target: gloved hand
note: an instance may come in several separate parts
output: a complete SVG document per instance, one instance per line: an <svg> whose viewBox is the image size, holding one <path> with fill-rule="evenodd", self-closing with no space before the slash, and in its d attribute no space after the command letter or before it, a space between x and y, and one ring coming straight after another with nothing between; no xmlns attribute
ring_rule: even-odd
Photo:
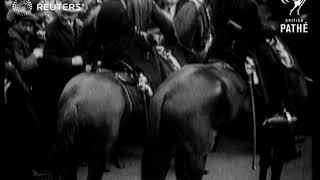
<svg viewBox="0 0 320 180"><path fill-rule="evenodd" d="M91 72L92 68L92 65L90 64L86 64L85 69L86 72Z"/></svg>
<svg viewBox="0 0 320 180"><path fill-rule="evenodd" d="M33 51L34 56L37 58L43 58L43 48L35 48Z"/></svg>
<svg viewBox="0 0 320 180"><path fill-rule="evenodd" d="M146 32L142 32L141 30L140 35L141 39L148 45L154 46L152 45L157 45L157 42L153 36L153 35Z"/></svg>
<svg viewBox="0 0 320 180"><path fill-rule="evenodd" d="M36 32L37 36L40 40L45 41L46 39L46 31L42 29L41 29Z"/></svg>
<svg viewBox="0 0 320 180"><path fill-rule="evenodd" d="M83 60L81 56L77 55L78 56L74 56L72 59L72 65L75 66L82 66L83 64Z"/></svg>

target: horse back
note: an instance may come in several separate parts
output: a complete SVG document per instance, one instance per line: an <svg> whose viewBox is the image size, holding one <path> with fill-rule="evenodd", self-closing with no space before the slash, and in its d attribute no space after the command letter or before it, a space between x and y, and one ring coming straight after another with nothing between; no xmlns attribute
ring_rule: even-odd
<svg viewBox="0 0 320 180"><path fill-rule="evenodd" d="M90 133L92 134L103 133L102 129L109 129L104 132L107 133L111 133L104 136L97 135L97 137L104 137L117 136L120 120L125 110L125 101L121 85L115 79L111 73L107 72L107 73L98 74L92 73L83 73L76 76L68 82L64 89L59 102L59 107L58 130L63 131L64 128L69 126L79 130L92 130L96 133Z"/></svg>
<svg viewBox="0 0 320 180"><path fill-rule="evenodd" d="M227 74L233 73L221 70L209 65L187 65L178 72L169 77L160 87L158 92L155 95L159 92L165 99L163 106L163 110L169 118L168 119L176 118L181 120L186 118L191 119L197 119L200 114L211 122L210 127L216 127L226 119L231 120L238 114L243 105L245 97L245 93L241 93L239 89L239 83L232 76Z"/></svg>

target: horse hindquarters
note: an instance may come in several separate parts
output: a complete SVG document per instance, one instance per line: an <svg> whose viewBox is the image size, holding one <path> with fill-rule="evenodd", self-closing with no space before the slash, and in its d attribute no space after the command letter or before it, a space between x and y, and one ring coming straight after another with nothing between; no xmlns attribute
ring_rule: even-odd
<svg viewBox="0 0 320 180"><path fill-rule="evenodd" d="M226 98L225 93L226 87L222 81L216 76L209 70L202 66L197 67L192 66L181 70L176 76L164 83L155 94L150 103L150 124L154 134L151 143L161 146L153 149L156 151L162 151L157 154L165 154L169 155L167 160L171 160L171 154L174 155L177 179L187 179L200 180L207 171L205 167L207 156L213 146L217 133L214 129L226 115L221 112L229 112L229 110L222 111L217 107L229 108L228 103L226 107L224 105ZM156 153L154 157L159 157ZM167 167L162 166L163 170Z"/></svg>
<svg viewBox="0 0 320 180"><path fill-rule="evenodd" d="M121 119L125 111L125 97L120 86L117 81L115 81L112 74L81 74L70 80L66 86L61 96L59 106L59 117L57 129L58 138L56 144L60 153L60 154L55 155L62 160L58 162L57 166L60 168L64 161L68 161L76 167L80 160L88 162L88 180L101 180L105 166L106 159L110 152L112 146L118 137Z"/></svg>

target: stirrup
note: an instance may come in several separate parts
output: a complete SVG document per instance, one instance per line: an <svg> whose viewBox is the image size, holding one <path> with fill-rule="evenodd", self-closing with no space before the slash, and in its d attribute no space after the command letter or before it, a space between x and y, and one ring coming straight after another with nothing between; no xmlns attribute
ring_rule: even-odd
<svg viewBox="0 0 320 180"><path fill-rule="evenodd" d="M292 116L289 112L284 109L284 115L281 115L277 114L273 116L272 117L267 119L263 122L263 126L267 125L271 126L284 125L290 125L294 124L297 120L297 117L296 116Z"/></svg>
<svg viewBox="0 0 320 180"><path fill-rule="evenodd" d="M150 98L153 94L153 93L152 89L148 83L147 78L141 73L140 72L139 77L138 88L143 92L147 92L147 93Z"/></svg>
<svg viewBox="0 0 320 180"><path fill-rule="evenodd" d="M267 119L263 122L263 126L267 126L266 125L270 126L285 125L289 124L289 122L287 118L278 114L273 116L272 117Z"/></svg>
<svg viewBox="0 0 320 180"><path fill-rule="evenodd" d="M297 117L296 116L292 116L284 107L284 112L289 123L290 124L295 123L297 121Z"/></svg>

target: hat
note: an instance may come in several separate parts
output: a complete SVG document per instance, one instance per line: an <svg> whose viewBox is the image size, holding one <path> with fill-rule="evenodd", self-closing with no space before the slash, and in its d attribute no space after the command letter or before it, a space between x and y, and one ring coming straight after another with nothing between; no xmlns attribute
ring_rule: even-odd
<svg viewBox="0 0 320 180"><path fill-rule="evenodd" d="M39 18L35 15L31 13L29 13L24 16L18 16L17 18L17 22L24 21L29 21L35 24L39 21Z"/></svg>
<svg viewBox="0 0 320 180"><path fill-rule="evenodd" d="M22 16L17 16L16 18L16 22L27 21L31 22L36 28L41 28L40 22L40 18L34 14L30 13L26 14L28 15Z"/></svg>

